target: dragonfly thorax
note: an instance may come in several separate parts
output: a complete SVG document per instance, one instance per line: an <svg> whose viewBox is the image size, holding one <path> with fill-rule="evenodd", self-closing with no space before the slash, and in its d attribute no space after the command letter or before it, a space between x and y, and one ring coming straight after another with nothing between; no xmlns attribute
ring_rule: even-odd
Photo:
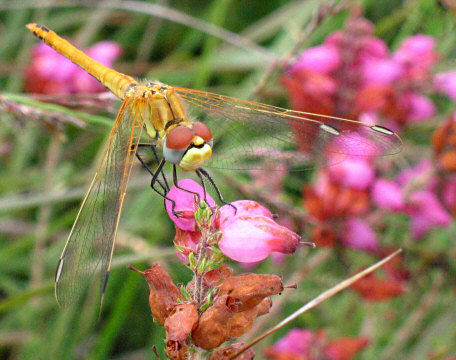
<svg viewBox="0 0 456 360"><path fill-rule="evenodd" d="M172 87L158 82L139 85L131 89L128 95L132 97L136 103L134 106L139 112L144 121L145 127L148 135L163 146L163 155L166 161L178 165L185 171L191 171L199 169L212 156L212 146L213 144L211 132L207 126L200 122L193 122L189 119L181 100Z"/></svg>

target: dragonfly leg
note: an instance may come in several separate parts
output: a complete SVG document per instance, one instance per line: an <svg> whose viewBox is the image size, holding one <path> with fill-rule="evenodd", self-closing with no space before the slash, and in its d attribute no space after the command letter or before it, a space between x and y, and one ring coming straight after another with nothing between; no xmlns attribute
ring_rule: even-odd
<svg viewBox="0 0 456 360"><path fill-rule="evenodd" d="M175 201L166 196L166 193L162 193L159 188L158 190L155 186L158 181L158 177L161 172L163 167L167 160L163 159L162 159L159 164L157 168L153 174L150 186L154 191L166 200L170 202L172 205L172 213L177 217L181 217L182 214L178 211L175 210L176 205Z"/></svg>
<svg viewBox="0 0 456 360"><path fill-rule="evenodd" d="M174 186L180 190L194 195L196 197L198 204L200 203L201 199L200 200L200 195L196 192L183 188L178 185L177 174L176 166L177 165L173 164L173 178Z"/></svg>
<svg viewBox="0 0 456 360"><path fill-rule="evenodd" d="M200 180L201 184L203 188L204 194L204 200L207 204L207 195L206 188L205 184L204 179L201 174L200 174L198 170L195 171Z"/></svg>
<svg viewBox="0 0 456 360"><path fill-rule="evenodd" d="M202 168L197 169L197 173L206 177L214 188L219 199L221 203L225 204L223 205L228 205L232 207L235 211L235 215L237 212L237 207L232 204L231 203L224 200L222 195L215 182L212 178L207 171Z"/></svg>
<svg viewBox="0 0 456 360"><path fill-rule="evenodd" d="M159 184L162 188L164 192L165 193L169 192L169 185L166 177L163 171L161 171L163 182L157 179L157 180ZM156 151L156 146L151 144L138 144L138 147L144 147L151 148L154 155L155 160L158 164L160 163L160 159ZM141 156L136 151L136 156L146 170L153 176L154 172L147 163L143 160Z"/></svg>

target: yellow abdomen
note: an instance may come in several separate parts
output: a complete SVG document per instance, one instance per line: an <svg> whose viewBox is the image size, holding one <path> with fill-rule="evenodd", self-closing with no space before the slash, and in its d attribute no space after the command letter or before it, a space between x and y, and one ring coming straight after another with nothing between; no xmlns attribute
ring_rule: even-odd
<svg viewBox="0 0 456 360"><path fill-rule="evenodd" d="M41 25L35 24L28 24L27 27L32 33L35 36L53 48L58 52L86 71L93 76L117 96L121 99L125 99L128 89L133 85L139 84L135 79L127 75L120 73L101 64L89 57L70 43L59 36L53 31Z"/></svg>

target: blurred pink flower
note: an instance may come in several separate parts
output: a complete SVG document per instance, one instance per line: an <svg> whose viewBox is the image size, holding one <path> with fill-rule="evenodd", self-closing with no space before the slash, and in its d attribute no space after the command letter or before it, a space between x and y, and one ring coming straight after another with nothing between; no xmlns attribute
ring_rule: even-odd
<svg viewBox="0 0 456 360"><path fill-rule="evenodd" d="M195 211L197 210L199 205L194 194L179 189L175 186L173 186L168 193L167 197L175 202L175 206L174 211L177 213L181 213L181 216L176 216L172 211L172 203L165 199L165 207L170 218L179 229L186 231L197 231L197 225L194 216ZM179 187L200 195L200 201L204 201L204 189L196 182L190 179L183 179L178 182ZM214 199L208 194L206 192L206 199L209 206L214 208L215 204Z"/></svg>
<svg viewBox="0 0 456 360"><path fill-rule="evenodd" d="M429 191L422 190L412 193L409 197L408 205L405 211L411 216L411 228L413 237L418 239L437 226L448 226L451 224L452 218L450 214L446 211L440 203L435 194Z"/></svg>
<svg viewBox="0 0 456 360"><path fill-rule="evenodd" d="M404 200L402 190L398 184L392 181L385 179L379 178L381 179L376 180L372 187L371 192L371 196L374 203L381 208L386 209L390 211L397 211L403 208L404 204Z"/></svg>
<svg viewBox="0 0 456 360"><path fill-rule="evenodd" d="M402 104L407 110L408 116L411 121L419 121L428 120L433 116L434 116L436 111L435 106L431 100L427 97L423 95L416 93L411 92L404 95L401 99Z"/></svg>
<svg viewBox="0 0 456 360"><path fill-rule="evenodd" d="M361 337L341 337L331 340L324 330L314 331L299 329L291 329L287 335L276 342L274 346L266 348L264 354L268 359L279 360L314 360L318 359L337 360L351 360L357 353L368 345L368 339Z"/></svg>
<svg viewBox="0 0 456 360"><path fill-rule="evenodd" d="M368 161L368 160L362 157L357 157L353 156L339 163L328 168L329 178L331 182L358 190L364 190L371 184L375 177L375 172L372 166Z"/></svg>
<svg viewBox="0 0 456 360"><path fill-rule="evenodd" d="M435 75L434 80L434 86L437 92L439 92L449 97L451 100L456 101L456 71L448 71L450 72L439 73Z"/></svg>
<svg viewBox="0 0 456 360"><path fill-rule="evenodd" d="M27 92L47 94L93 93L104 91L105 87L79 67L55 51L55 50L43 43L38 43L32 51L32 61L26 70L25 81L26 79L25 88ZM121 47L117 44L113 42L105 41L96 44L86 50L87 54L105 66L112 67L113 62L121 55Z"/></svg>
<svg viewBox="0 0 456 360"><path fill-rule="evenodd" d="M295 328L289 331L286 336L280 339L276 342L273 349L279 352L285 351L286 352L290 352L298 356L304 355L308 353L310 349L314 345L316 341L316 337L313 331L308 330Z"/></svg>
<svg viewBox="0 0 456 360"><path fill-rule="evenodd" d="M429 36L421 34L417 34L404 40L398 49L394 52L393 57L396 60L409 66L414 74L416 74L416 69L419 68L427 72L433 64L438 60L438 54L435 50L435 40Z"/></svg>
<svg viewBox="0 0 456 360"><path fill-rule="evenodd" d="M232 204L239 208L240 214L234 215L234 211L222 209L231 206L227 205L223 206L220 213L220 228L222 236L218 244L222 252L231 259L241 262L255 262L263 260L272 252L279 252L289 254L293 253L298 246L301 239L300 236L287 228L276 223L272 218L269 211L260 205L256 206L252 206L253 201L241 200ZM248 206L243 206L245 202Z"/></svg>
<svg viewBox="0 0 456 360"><path fill-rule="evenodd" d="M323 74L328 74L335 70L339 67L340 63L340 59L339 54L336 48L329 45L325 44L310 48L301 53L299 60L288 70L292 73L297 72L304 70Z"/></svg>
<svg viewBox="0 0 456 360"><path fill-rule="evenodd" d="M342 234L342 241L345 246L356 249L366 251L373 251L378 250L379 246L378 240L375 233L367 222L359 218L352 218L347 220L345 224L345 228Z"/></svg>
<svg viewBox="0 0 456 360"><path fill-rule="evenodd" d="M372 58L364 61L361 68L361 72L362 82L364 86L373 85L390 85L399 80L403 74L403 69L401 64L391 59L380 59Z"/></svg>
<svg viewBox="0 0 456 360"><path fill-rule="evenodd" d="M453 176L445 181L444 181L442 193L442 198L444 203L452 212L455 217L456 215L456 177L454 174Z"/></svg>

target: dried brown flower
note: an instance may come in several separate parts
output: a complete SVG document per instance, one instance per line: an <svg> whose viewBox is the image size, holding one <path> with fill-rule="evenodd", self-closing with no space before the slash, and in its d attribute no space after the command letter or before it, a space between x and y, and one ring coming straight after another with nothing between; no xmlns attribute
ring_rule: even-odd
<svg viewBox="0 0 456 360"><path fill-rule="evenodd" d="M188 303L175 306L165 321L164 324L166 331L166 339L183 343L187 339L191 332L191 331L195 329L198 323L198 313L196 307L194 303Z"/></svg>
<svg viewBox="0 0 456 360"><path fill-rule="evenodd" d="M218 296L228 295L239 302L239 307L236 311L245 311L257 305L266 297L277 294L283 291L283 287L282 278L276 275L262 274L246 273L226 278L220 287Z"/></svg>
<svg viewBox="0 0 456 360"><path fill-rule="evenodd" d="M226 360L230 358L234 354L242 348L245 344L243 343L238 343L230 345L229 345L216 350L213 353L209 358L208 360ZM253 360L255 355L254 349L250 348L236 358L236 360Z"/></svg>

